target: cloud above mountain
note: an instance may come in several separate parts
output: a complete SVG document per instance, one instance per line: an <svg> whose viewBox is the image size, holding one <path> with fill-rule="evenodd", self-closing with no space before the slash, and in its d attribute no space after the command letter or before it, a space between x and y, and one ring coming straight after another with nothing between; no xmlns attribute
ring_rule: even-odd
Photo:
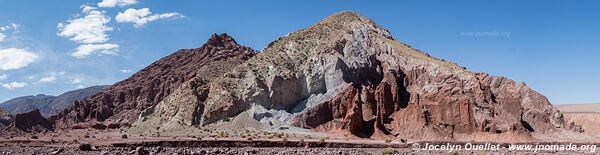
<svg viewBox="0 0 600 155"><path fill-rule="evenodd" d="M100 10L98 7L110 7L121 6L121 7L137 3L137 0L104 0L96 7L85 4L81 6L83 16L77 15L63 23L59 23L57 27L60 31L56 35L67 38L79 44L79 45L71 55L72 56L79 59L86 58L92 55L118 55L120 45L113 43L107 43L110 39L108 32L112 31L115 29L108 25L111 21L110 17L106 15L106 11ZM149 8L135 9L130 8L122 12L118 13L115 18L118 23L133 23L136 28L141 27L150 22L162 19L177 18L185 17L179 13L173 12L158 14L153 14Z"/></svg>
<svg viewBox="0 0 600 155"><path fill-rule="evenodd" d="M121 7L138 3L137 0L103 0L103 1L96 4L100 7L110 8L118 6Z"/></svg>
<svg viewBox="0 0 600 155"><path fill-rule="evenodd" d="M0 70L13 70L22 68L26 67L32 63L36 62L39 58L39 56L32 52L31 52L27 49L11 48L7 48L9 49L0 49Z"/></svg>
<svg viewBox="0 0 600 155"><path fill-rule="evenodd" d="M59 23L58 26L59 31L57 35L68 38L73 41L80 43L88 44L93 43L102 43L108 41L109 39L107 32L114 29L106 24L112 20L107 16L105 16L105 12L98 10L94 7L90 6L82 6L82 11L86 15L80 18L70 19L65 23Z"/></svg>
<svg viewBox="0 0 600 155"><path fill-rule="evenodd" d="M2 88L3 87L7 89L12 90L20 88L26 87L28 84L24 82L12 82L10 83L2 84Z"/></svg>
<svg viewBox="0 0 600 155"><path fill-rule="evenodd" d="M185 17L179 13L173 12L164 13L160 14L153 14L150 10L149 8L135 9L129 8L131 9L128 9L123 12L118 13L116 17L115 18L118 23L133 23L134 27L138 28L143 26L148 23L154 21L161 19L178 18L180 18Z"/></svg>
<svg viewBox="0 0 600 155"><path fill-rule="evenodd" d="M52 72L48 73L37 82L38 83L52 83L58 80L59 76L65 75L67 73L65 72Z"/></svg>
<svg viewBox="0 0 600 155"><path fill-rule="evenodd" d="M91 55L96 54L100 55L105 54L115 55L118 51L118 45L105 43L110 40L109 35L106 33L113 30L113 28L107 25L111 21L110 17L106 16L104 11L99 10L95 7L86 5L82 5L82 12L85 16L78 18L73 19L69 19L66 23L59 23L58 26L59 32L57 33L59 36L67 38L80 44L76 49L71 55L77 58L85 58Z"/></svg>
<svg viewBox="0 0 600 155"><path fill-rule="evenodd" d="M119 45L115 44L110 44L106 43L108 44L84 44L79 46L74 53L70 54L73 56L77 58L84 58L89 56L95 53L99 54L112 55L117 55Z"/></svg>

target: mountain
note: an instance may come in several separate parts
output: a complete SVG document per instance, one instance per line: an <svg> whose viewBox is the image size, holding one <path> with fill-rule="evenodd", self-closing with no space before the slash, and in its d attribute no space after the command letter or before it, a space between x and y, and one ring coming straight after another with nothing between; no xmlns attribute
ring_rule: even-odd
<svg viewBox="0 0 600 155"><path fill-rule="evenodd" d="M81 100L89 96L91 96L95 94L108 87L109 86L103 85L101 86L94 86L77 90L71 91L69 91L58 96L54 99L46 106L40 108L41 114L45 117L58 114L58 113L72 105L73 105L76 100Z"/></svg>
<svg viewBox="0 0 600 155"><path fill-rule="evenodd" d="M268 129L286 126L294 126L319 131L374 139L393 138L408 138L419 139L450 140L479 135L486 135L527 137L533 132L546 132L566 129L580 131L580 126L566 122L562 114L542 95L520 82L516 82L507 78L469 71L454 63L432 57L427 54L395 40L389 31L377 25L371 20L352 12L340 12L324 19L316 24L285 36L269 44L267 48L249 60L225 73L208 84L190 84L180 87L156 106L142 115L134 127L140 127L144 129L171 129L180 126L194 126L201 127L232 118L244 117L260 123Z"/></svg>
<svg viewBox="0 0 600 155"><path fill-rule="evenodd" d="M251 48L239 45L234 39L226 34L214 34L208 39L207 43L198 48L180 50L155 62L128 78L113 85L97 94L75 103L75 105L65 110L58 116L57 125L60 128L69 128L75 125L83 126L87 123L94 122L102 122L115 124L127 125L136 121L140 113L144 110L156 104L172 93L185 82L198 76L204 76L204 74L215 74L223 71L211 68L234 66L252 57L255 53ZM201 78L197 83L190 83L193 85L202 85L203 82Z"/></svg>
<svg viewBox="0 0 600 155"><path fill-rule="evenodd" d="M12 114L15 115L19 113L24 113L32 111L36 109L40 109L45 106L52 102L56 97L54 96L46 95L42 94L38 94L38 95L33 96L28 96L18 97L7 101L0 104L0 108L2 108L6 110Z"/></svg>
<svg viewBox="0 0 600 155"><path fill-rule="evenodd" d="M25 96L12 99L7 101L0 104L0 108L6 109L8 111L12 114L15 115L19 113L26 113L32 111L36 109L40 109L41 113L44 117L48 117L56 114L60 111L65 109L69 106L73 104L75 100L79 100L92 95L98 92L107 86L93 86L87 88L71 91L62 94L58 96L52 96L41 94L33 96Z"/></svg>

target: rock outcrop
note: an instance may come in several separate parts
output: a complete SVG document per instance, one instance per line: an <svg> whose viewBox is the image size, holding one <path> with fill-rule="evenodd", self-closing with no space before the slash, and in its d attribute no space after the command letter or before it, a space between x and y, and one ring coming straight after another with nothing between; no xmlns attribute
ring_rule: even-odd
<svg viewBox="0 0 600 155"><path fill-rule="evenodd" d="M43 132L51 131L55 130L53 124L41 115L40 111L36 109L30 112L16 114L14 117L14 121L7 128L3 130L3 134L14 133L25 133L38 132L36 133Z"/></svg>
<svg viewBox="0 0 600 155"><path fill-rule="evenodd" d="M10 124L13 120L13 115L11 114L7 111L1 108L0 109L0 130L1 130L6 127L10 125Z"/></svg>
<svg viewBox="0 0 600 155"><path fill-rule="evenodd" d="M61 94L54 99L48 104L39 109L42 115L42 116L47 117L54 115L56 115L69 107L74 104L75 101L84 99L97 93L108 87L109 86L103 85L100 86L93 86L81 89L66 92L62 94Z"/></svg>
<svg viewBox="0 0 600 155"><path fill-rule="evenodd" d="M61 111L72 105L76 100L80 100L99 92L108 86L93 86L91 87L85 88L66 92L58 96L54 96L41 94L33 96L28 96L18 97L7 101L0 104L0 108L4 108L14 115L20 113L26 113L34 110L39 109L43 117L47 117L58 114Z"/></svg>
<svg viewBox="0 0 600 155"><path fill-rule="evenodd" d="M219 71L211 69L218 67L219 64L230 65L230 61L235 62L244 61L250 58L254 55L254 51L247 47L240 46L227 34L215 35L209 38L208 42L199 48L189 49L183 49L163 58L138 72L132 76L125 80L117 83L97 94L75 103L75 105L62 112L56 121L58 126L62 128L67 128L75 126L81 127L81 124L97 124L89 122L104 122L104 124L128 125L134 122L142 111L157 104L171 94L185 82L193 78L207 74L212 74ZM196 85L201 85L204 79L199 79L197 83L193 82L187 84Z"/></svg>
<svg viewBox="0 0 600 155"><path fill-rule="evenodd" d="M253 56L254 51L248 47L240 45L232 38L226 35L221 36L213 36L218 38L209 40L205 52L207 59L203 65L198 67L195 71L197 72L196 76L185 82L171 94L155 106L150 107L143 112L138 121L131 130L135 130L150 131L147 129L154 129L171 130L196 124L199 120L193 117L203 113L202 103L210 92L209 87L211 82L222 78L223 74L233 69Z"/></svg>
<svg viewBox="0 0 600 155"><path fill-rule="evenodd" d="M455 139L458 135L468 135L474 133L487 133L491 134L543 132L574 128L563 121L563 116L545 97L529 88L523 83L513 81L507 78L472 72L456 64L432 57L427 54L395 40L389 32L368 19L351 12L341 12L327 18L312 26L290 34L271 43L259 54L208 84L182 86L175 92L189 92L166 98L168 115L160 115L162 120L176 120L182 124L199 126L214 123L227 118L232 118L241 113L247 113L266 126L283 126L290 125L322 131L363 137L378 138L398 137L420 139L445 140ZM194 109L182 114L173 112L183 108ZM203 93L191 93L198 90Z"/></svg>

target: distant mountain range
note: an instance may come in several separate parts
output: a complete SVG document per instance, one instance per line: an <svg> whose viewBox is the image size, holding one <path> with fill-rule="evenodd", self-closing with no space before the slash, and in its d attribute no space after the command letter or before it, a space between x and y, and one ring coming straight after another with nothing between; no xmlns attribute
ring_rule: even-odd
<svg viewBox="0 0 600 155"><path fill-rule="evenodd" d="M0 107L13 115L20 113L26 113L34 110L39 109L41 113L45 118L58 113L74 103L76 99L77 100L85 99L84 98L95 94L108 86L93 86L87 88L76 90L70 91L62 94L58 96L45 95L43 94L27 96L19 97L9 100L0 104Z"/></svg>

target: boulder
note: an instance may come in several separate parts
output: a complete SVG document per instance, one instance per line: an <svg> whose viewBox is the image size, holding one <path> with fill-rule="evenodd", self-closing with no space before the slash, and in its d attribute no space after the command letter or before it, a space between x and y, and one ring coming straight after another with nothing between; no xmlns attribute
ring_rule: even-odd
<svg viewBox="0 0 600 155"><path fill-rule="evenodd" d="M55 130L53 124L41 115L40 111L36 109L36 110L30 112L17 114L14 118L14 121L9 128L14 131L25 132L40 132L51 131Z"/></svg>

